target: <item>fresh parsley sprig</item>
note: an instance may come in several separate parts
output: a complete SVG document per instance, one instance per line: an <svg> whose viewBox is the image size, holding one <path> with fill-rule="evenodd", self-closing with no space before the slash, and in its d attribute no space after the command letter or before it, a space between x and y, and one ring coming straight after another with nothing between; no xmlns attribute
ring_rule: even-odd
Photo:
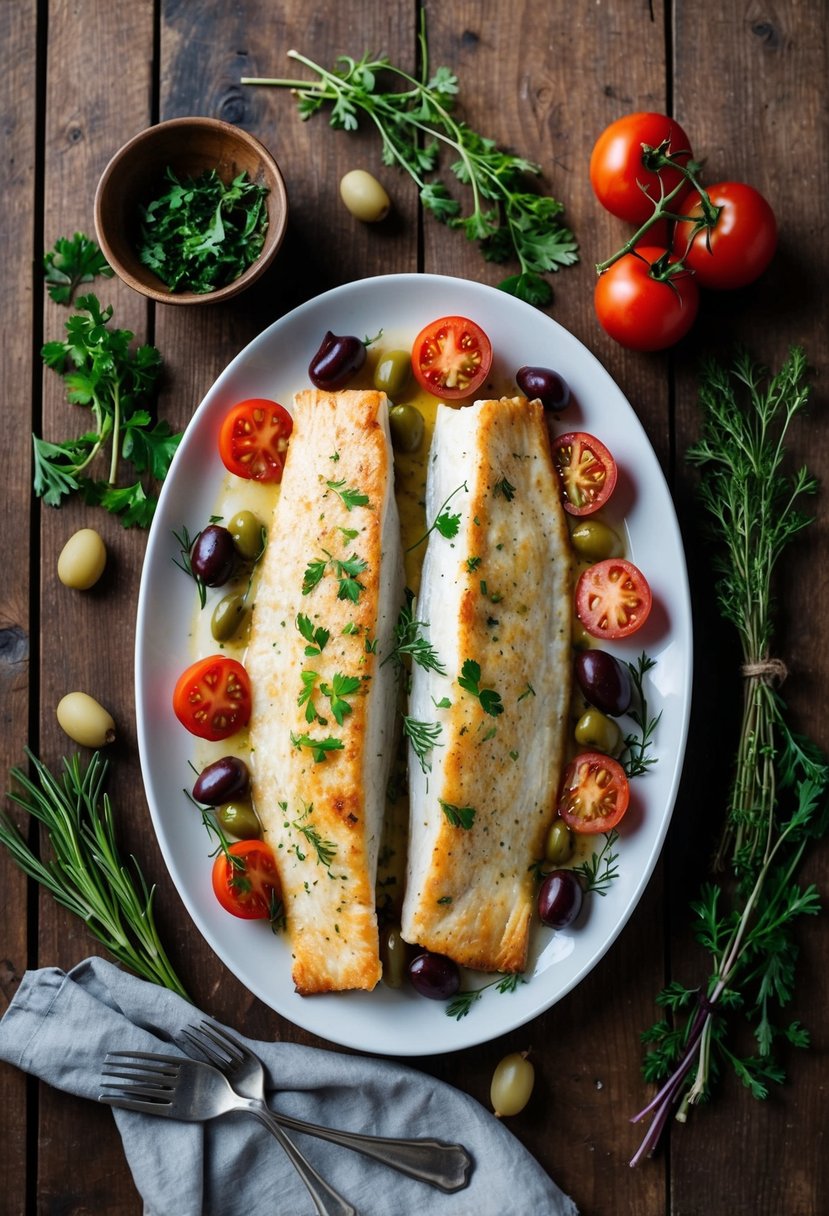
<svg viewBox="0 0 829 1216"><path fill-rule="evenodd" d="M72 238L64 237L58 238L53 248L44 254L45 279L49 296L57 303L68 305L72 303L77 288L82 284L91 282L96 276L111 278L114 273L96 242L82 233L75 233Z"/></svg>
<svg viewBox="0 0 829 1216"><path fill-rule="evenodd" d="M120 517L124 526L149 526L156 503L155 497L148 494L141 480L124 487L116 485L121 457L130 462L135 472L159 481L164 478L182 435L173 433L165 421L154 422L146 405L153 395L161 367L159 350L149 344L132 349L133 332L111 328L112 307L102 308L96 296L91 294L78 298L77 310L66 322L66 339L46 343L41 350L44 363L63 377L70 403L90 408L94 429L72 440L57 444L34 436L34 491L49 505L57 507L68 494L80 492L88 503L97 504ZM111 449L107 478L95 480L87 472L108 443Z"/></svg>
<svg viewBox="0 0 829 1216"><path fill-rule="evenodd" d="M17 786L9 791L8 797L44 826L53 855L47 859L35 855L10 819L0 813L0 839L19 868L49 891L58 903L81 918L110 954L139 975L189 999L166 954L156 928L153 910L154 887L149 887L134 856L131 869L122 860L116 838L113 808L104 787L108 767L99 752L93 752L84 769L78 755L63 760L63 772L56 777L29 749L25 750L34 776L14 767L10 772Z"/></svg>
<svg viewBox="0 0 829 1216"><path fill-rule="evenodd" d="M462 806L439 799L439 803L446 819L451 826L458 827L464 830L472 829L477 813L476 808L471 806Z"/></svg>
<svg viewBox="0 0 829 1216"><path fill-rule="evenodd" d="M495 689L481 688L480 684L481 676L481 668L477 661L467 658L462 665L461 672L457 680L459 686L478 699L484 712L491 716L496 717L503 713L503 705L501 696Z"/></svg>
<svg viewBox="0 0 829 1216"><path fill-rule="evenodd" d="M527 159L505 152L452 114L460 82L445 66L430 75L424 13L422 9L419 36L421 71L420 80L392 65L386 56L339 57L333 72L294 50L287 54L316 74L317 80L242 77L241 84L288 87L297 94L300 116L305 120L330 102L330 126L348 131L357 130L361 113L374 123L381 140L382 161L406 171L416 183L422 205L439 221L463 231L469 240L477 241L486 260L500 263L515 257L521 272L502 281L501 288L534 305L548 305L553 293L543 274L577 262L579 250L571 232L561 223L562 203L529 189L529 178L540 175L540 167ZM451 171L458 183L469 187L472 205L466 215L441 179L431 176L437 171L441 148L449 154ZM380 86L383 77L395 77L402 87L396 91L384 91Z"/></svg>
<svg viewBox="0 0 829 1216"><path fill-rule="evenodd" d="M408 553L419 547L428 537L435 530L446 539L453 539L458 534L461 517L460 513L451 513L447 511L448 504L462 490L468 493L468 487L466 481L453 490L441 505L433 522L419 539L405 551Z"/></svg>

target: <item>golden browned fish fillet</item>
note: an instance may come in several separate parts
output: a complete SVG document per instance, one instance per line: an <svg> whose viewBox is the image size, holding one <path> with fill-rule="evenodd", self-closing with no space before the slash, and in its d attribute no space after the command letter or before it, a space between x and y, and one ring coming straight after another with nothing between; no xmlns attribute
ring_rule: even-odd
<svg viewBox="0 0 829 1216"><path fill-rule="evenodd" d="M564 751L571 680L571 550L541 404L517 398L481 401L462 409L439 407L429 465L426 520L431 524L450 495L442 514L460 516L455 537L430 532L416 614L446 673L414 667L409 712L414 721L440 725L436 744L420 762L411 746L409 757L411 813L407 885L402 918L403 937L475 969L514 972L525 968L534 895L533 877L527 868L542 852L545 833L553 816Z"/></svg>
<svg viewBox="0 0 829 1216"><path fill-rule="evenodd" d="M251 732L254 804L280 869L296 990L303 994L350 989L373 989L380 976L374 884L394 726L395 690L394 664L381 662L391 647L402 594L402 559L385 394L374 392L305 392L295 397L294 428L257 593L246 665L253 685Z"/></svg>

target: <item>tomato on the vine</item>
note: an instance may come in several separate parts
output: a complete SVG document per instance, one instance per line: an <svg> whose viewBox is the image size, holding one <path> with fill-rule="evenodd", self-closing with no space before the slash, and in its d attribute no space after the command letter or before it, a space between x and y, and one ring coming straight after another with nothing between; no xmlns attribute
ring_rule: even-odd
<svg viewBox="0 0 829 1216"><path fill-rule="evenodd" d="M665 250L644 245L614 261L597 279L594 294L594 304L599 322L608 334L623 346L640 351L661 350L676 343L689 331L697 315L699 300L699 291L693 275L685 270L670 274L670 266L678 260Z"/></svg>
<svg viewBox="0 0 829 1216"><path fill-rule="evenodd" d="M590 567L580 575L576 588L576 613L584 628L594 637L612 640L629 636L641 628L649 616L652 606L652 594L646 578L634 564L622 558L607 558Z"/></svg>
<svg viewBox="0 0 829 1216"><path fill-rule="evenodd" d="M622 766L609 756L596 752L585 752L576 756L566 768L558 803L558 814L575 833L594 834L608 832L618 824L628 809L629 801L629 782Z"/></svg>
<svg viewBox="0 0 829 1216"><path fill-rule="evenodd" d="M475 393L487 378L492 364L492 348L489 338L479 326L469 319L459 316L449 316L435 320L423 328L414 341L412 349L412 368L419 385L426 391L445 400L461 399Z"/></svg>
<svg viewBox="0 0 829 1216"><path fill-rule="evenodd" d="M227 469L241 478L266 482L280 482L282 477L288 443L293 424L291 414L277 402L262 397L242 401L231 408L221 424L218 442L220 456Z"/></svg>
<svg viewBox="0 0 829 1216"><path fill-rule="evenodd" d="M646 169L642 159L642 145L657 149L666 139L670 141L668 151L684 166L691 157L690 141L680 125L667 116L650 112L641 112L623 116L608 126L596 141L590 158L590 180L597 198L610 213L633 224L642 225L653 213L655 204L663 194L668 194L683 181L683 175L676 169L667 166L656 171ZM677 202L685 191L681 191L673 201Z"/></svg>
<svg viewBox="0 0 829 1216"><path fill-rule="evenodd" d="M227 656L213 655L195 662L182 673L174 687L173 706L177 719L195 736L212 741L218 741L229 737L248 724L252 703L251 685L247 672L241 663Z"/></svg>
<svg viewBox="0 0 829 1216"><path fill-rule="evenodd" d="M617 465L609 450L595 437L585 432L571 432L558 436L552 443L553 462L561 482L564 510L575 516L586 516L600 509L610 498L617 481Z"/></svg>
<svg viewBox="0 0 829 1216"><path fill-rule="evenodd" d="M212 883L214 893L225 910L242 919L276 919L280 911L281 885L273 853L269 846L257 839L237 841L218 853L213 864Z"/></svg>
<svg viewBox="0 0 829 1216"><path fill-rule="evenodd" d="M755 281L769 265L777 246L777 224L773 210L765 198L750 185L734 182L722 182L705 188L710 201L720 211L712 228L704 227L694 236L694 224L702 215L700 196L696 191L686 198L678 210L679 214L690 218L676 225L673 241L673 250L694 273L700 286L712 289L738 289Z"/></svg>

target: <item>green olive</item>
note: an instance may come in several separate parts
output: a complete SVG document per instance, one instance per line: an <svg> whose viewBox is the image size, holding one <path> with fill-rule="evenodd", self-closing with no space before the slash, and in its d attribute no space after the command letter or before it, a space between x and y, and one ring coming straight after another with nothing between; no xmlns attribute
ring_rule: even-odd
<svg viewBox="0 0 829 1216"><path fill-rule="evenodd" d="M107 554L103 539L94 529L86 528L74 533L67 541L60 554L57 567L59 579L65 586L80 590L86 590L92 587L100 578L105 567Z"/></svg>
<svg viewBox="0 0 829 1216"><path fill-rule="evenodd" d="M399 989L403 986L406 975L410 951L407 943L402 939L400 925L391 924L384 926L380 936L380 956L382 964L382 974L383 982L390 988Z"/></svg>
<svg viewBox="0 0 829 1216"><path fill-rule="evenodd" d="M611 557L621 556L623 552L623 545L617 534L605 523L596 519L580 521L570 532L571 543L579 556L591 561L596 561Z"/></svg>
<svg viewBox="0 0 829 1216"><path fill-rule="evenodd" d="M217 808L216 815L225 831L239 839L252 839L261 837L261 826L250 800L238 800L223 804Z"/></svg>
<svg viewBox="0 0 829 1216"><path fill-rule="evenodd" d="M87 693L77 691L65 695L58 704L56 712L59 724L66 734L78 744L91 748L99 748L113 742L116 736L115 723L109 712Z"/></svg>
<svg viewBox="0 0 829 1216"><path fill-rule="evenodd" d="M586 746L612 756L616 754L622 741L621 730L615 721L594 707L589 707L578 720L575 727L575 739L582 746Z"/></svg>
<svg viewBox="0 0 829 1216"><path fill-rule="evenodd" d="M239 594L231 594L222 598L215 607L211 621L211 632L214 639L219 642L227 641L234 637L240 628L246 616L247 608L244 597Z"/></svg>
<svg viewBox="0 0 829 1216"><path fill-rule="evenodd" d="M407 404L401 404L393 407L389 412L389 421L393 445L395 449L401 452L412 453L419 448L423 438L425 427L423 416L415 406Z"/></svg>
<svg viewBox="0 0 829 1216"><path fill-rule="evenodd" d="M544 852L545 861L557 866L566 863L571 857L574 847L574 840L572 831L562 819L556 818L548 831L545 843Z"/></svg>
<svg viewBox="0 0 829 1216"><path fill-rule="evenodd" d="M233 517L228 526L236 551L243 560L251 562L258 560L264 549L266 542L266 535L264 527L260 519L251 510L242 510Z"/></svg>
<svg viewBox="0 0 829 1216"><path fill-rule="evenodd" d="M404 391L412 378L410 353L404 350L393 350L381 355L374 370L373 382L376 389L386 393L393 401Z"/></svg>
<svg viewBox="0 0 829 1216"><path fill-rule="evenodd" d="M586 649L593 645L593 640L591 636L587 631L579 618L574 614L572 618L572 642L574 647L578 650Z"/></svg>
<svg viewBox="0 0 829 1216"><path fill-rule="evenodd" d="M495 1068L491 1084L491 1101L496 1117L516 1115L525 1107L531 1095L534 1084L534 1068L526 1053L513 1053L503 1058Z"/></svg>
<svg viewBox="0 0 829 1216"><path fill-rule="evenodd" d="M389 211L391 205L389 197L384 187L373 175L362 169L354 169L345 174L340 182L340 193L342 200L349 211L355 218L368 223L376 223L385 218Z"/></svg>

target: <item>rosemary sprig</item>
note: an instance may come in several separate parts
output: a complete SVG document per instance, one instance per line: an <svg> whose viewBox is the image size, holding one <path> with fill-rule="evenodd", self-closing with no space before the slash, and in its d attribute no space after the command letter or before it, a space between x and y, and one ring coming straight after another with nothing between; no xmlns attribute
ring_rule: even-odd
<svg viewBox="0 0 829 1216"><path fill-rule="evenodd" d="M580 876L584 893L592 892L604 897L612 883L619 875L618 862L619 854L613 849L619 838L619 833L612 829L604 835L604 843L600 850L594 852L582 863L573 867L573 872Z"/></svg>
<svg viewBox="0 0 829 1216"><path fill-rule="evenodd" d="M461 991L453 998L448 1003L445 1010L446 1015L454 1018L458 1021L468 1015L473 1005L482 998L485 992L494 987L497 992L502 994L515 992L519 984L526 982L520 973L505 973L477 989Z"/></svg>
<svg viewBox="0 0 829 1216"><path fill-rule="evenodd" d="M403 715L403 733L408 738L423 773L431 771L432 764L430 754L434 747L440 746L439 741L442 730L441 722L429 722L417 720L407 715Z"/></svg>
<svg viewBox="0 0 829 1216"><path fill-rule="evenodd" d="M631 778L642 775L657 761L657 757L650 754L655 732L661 717L661 711L654 718L649 715L647 698L644 689L644 677L655 665L655 661L643 651L635 663L626 663L634 688L632 708L627 712L637 728L637 733L630 733L624 737L624 750L621 760L627 776Z"/></svg>
<svg viewBox="0 0 829 1216"><path fill-rule="evenodd" d="M27 747L26 754L34 774L34 781L18 767L10 771L19 788L10 790L7 797L39 821L46 830L53 856L45 862L34 854L8 816L0 814L0 840L21 870L46 888L60 905L79 916L111 955L139 975L190 999L173 969L158 936L153 913L154 886L150 888L134 856L130 871L120 857L111 802L103 789L108 765L95 751L84 770L77 755L63 760L63 777L56 777Z"/></svg>

